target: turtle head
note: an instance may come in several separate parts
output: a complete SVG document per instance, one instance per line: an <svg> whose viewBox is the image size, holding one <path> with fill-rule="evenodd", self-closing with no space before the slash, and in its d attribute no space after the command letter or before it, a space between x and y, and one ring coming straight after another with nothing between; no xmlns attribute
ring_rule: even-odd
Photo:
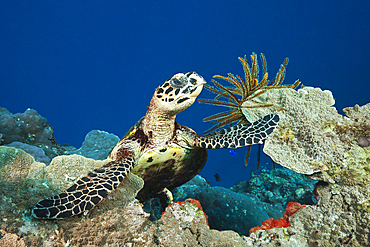
<svg viewBox="0 0 370 247"><path fill-rule="evenodd" d="M186 109L192 105L195 101L197 96L201 93L203 86L206 82L203 77L199 75L195 72L189 72L185 73L178 73L173 76L158 87L155 92L152 100L158 110L168 113L172 114L176 114Z"/></svg>

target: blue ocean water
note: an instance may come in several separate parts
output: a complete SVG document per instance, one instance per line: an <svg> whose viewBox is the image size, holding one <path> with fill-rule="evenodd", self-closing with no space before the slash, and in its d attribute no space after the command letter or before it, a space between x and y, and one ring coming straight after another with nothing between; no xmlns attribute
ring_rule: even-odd
<svg viewBox="0 0 370 247"><path fill-rule="evenodd" d="M62 144L68 143L79 148L89 130L95 129L104 130L122 137L135 122L145 114L147 106L156 87L177 72L196 71L209 82L214 74L225 75L229 72L242 75L243 71L237 57L263 52L267 59L271 79L285 58L289 57L285 84L291 84L299 78L305 86L313 86L331 90L335 97L337 110L357 104L363 105L369 102L370 85L365 74L369 67L370 47L370 2L365 0L353 1L266 1L155 1L85 1L70 3L55 1L0 1L0 106L7 108L11 113L23 112L28 108L36 109L53 127L56 140ZM257 161L255 146L248 166L244 167L245 148L236 150L237 156L231 156L229 150L210 150L207 164L201 173L212 185L231 186L236 182L248 178ZM196 103L178 116L177 121L196 130L201 135L211 124L201 122L204 117L225 110L225 108ZM199 98L213 98L212 94L204 90ZM214 177L216 172L222 179L218 183ZM269 159L263 159L262 164L266 163Z"/></svg>

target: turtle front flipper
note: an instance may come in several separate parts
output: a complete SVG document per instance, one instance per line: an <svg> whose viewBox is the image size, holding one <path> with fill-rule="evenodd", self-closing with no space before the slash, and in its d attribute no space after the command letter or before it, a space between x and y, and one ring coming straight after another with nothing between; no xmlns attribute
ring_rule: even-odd
<svg viewBox="0 0 370 247"><path fill-rule="evenodd" d="M219 131L206 136L202 136L198 138L196 138L195 145L196 146L209 149L228 148L237 148L249 145L257 144L262 142L276 127L279 121L279 116L276 114L269 114L258 120L252 123L242 124L237 125L223 129Z"/></svg>
<svg viewBox="0 0 370 247"><path fill-rule="evenodd" d="M32 211L33 216L40 219L62 219L85 212L90 210L117 187L129 173L134 166L135 161L132 155L119 161L111 161L102 167L91 172L86 176L80 179L66 191L58 195L42 200L35 205Z"/></svg>

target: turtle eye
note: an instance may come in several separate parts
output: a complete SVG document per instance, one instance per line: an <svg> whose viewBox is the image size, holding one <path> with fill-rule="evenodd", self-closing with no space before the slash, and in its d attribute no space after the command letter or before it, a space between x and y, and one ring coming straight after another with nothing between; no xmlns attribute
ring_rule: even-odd
<svg viewBox="0 0 370 247"><path fill-rule="evenodd" d="M182 81L176 78L172 78L174 79L171 79L170 84L172 87L177 88L181 88L187 84L183 82L185 81Z"/></svg>

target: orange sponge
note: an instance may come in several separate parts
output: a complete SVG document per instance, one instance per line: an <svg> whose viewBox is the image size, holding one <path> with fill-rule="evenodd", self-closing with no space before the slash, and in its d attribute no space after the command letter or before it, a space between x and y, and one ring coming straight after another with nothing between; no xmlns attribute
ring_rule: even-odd
<svg viewBox="0 0 370 247"><path fill-rule="evenodd" d="M250 229L250 234L258 230L265 230L277 227L280 228L286 227L290 226L289 219L290 216L292 215L299 209L306 206L307 205L301 205L300 203L296 202L289 202L286 208L286 210L282 218L280 218L276 220L272 218L263 221L261 226L253 227L255 228Z"/></svg>

